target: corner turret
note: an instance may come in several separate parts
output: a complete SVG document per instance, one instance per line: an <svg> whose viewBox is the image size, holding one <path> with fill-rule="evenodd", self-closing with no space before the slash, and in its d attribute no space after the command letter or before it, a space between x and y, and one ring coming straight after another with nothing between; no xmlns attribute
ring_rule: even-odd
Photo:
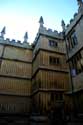
<svg viewBox="0 0 83 125"><path fill-rule="evenodd" d="M3 39L6 32L6 27L4 26L1 32L1 36Z"/></svg>
<svg viewBox="0 0 83 125"><path fill-rule="evenodd" d="M41 16L39 21L40 25L40 27L43 27L44 21L43 22L43 17Z"/></svg>
<svg viewBox="0 0 83 125"><path fill-rule="evenodd" d="M24 37L24 42L27 42L28 40L28 33L26 31Z"/></svg>
<svg viewBox="0 0 83 125"><path fill-rule="evenodd" d="M62 20L61 23L62 29L64 33L66 29L64 20Z"/></svg>

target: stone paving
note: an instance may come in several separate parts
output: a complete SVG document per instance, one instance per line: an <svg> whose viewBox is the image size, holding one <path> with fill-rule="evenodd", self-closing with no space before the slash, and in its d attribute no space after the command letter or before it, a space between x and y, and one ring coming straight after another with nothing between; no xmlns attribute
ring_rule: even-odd
<svg viewBox="0 0 83 125"><path fill-rule="evenodd" d="M25 115L19 116L20 115L16 116L1 116L0 114L0 125L83 125L83 119L82 118L80 119L72 119L71 121L67 121L55 120L50 120L46 117L42 116L36 116L32 117L34 116L30 117L26 116L28 115L24 116Z"/></svg>

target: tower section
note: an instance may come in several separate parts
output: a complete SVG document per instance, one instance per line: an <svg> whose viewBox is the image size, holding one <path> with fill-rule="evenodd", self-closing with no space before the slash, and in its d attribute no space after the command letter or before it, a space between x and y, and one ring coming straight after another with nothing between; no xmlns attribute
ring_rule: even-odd
<svg viewBox="0 0 83 125"><path fill-rule="evenodd" d="M68 73L69 73L68 67L66 63L66 54L65 56L66 51L65 46L65 42L64 42L62 33L58 33L57 31L52 31L51 29L47 29L43 26L44 22L42 17L41 17L39 22L40 24L39 30L36 37L34 42L33 45L33 57L32 66L33 70L32 77L32 93L33 109L35 112L44 113L51 111L49 110L51 109L56 110L58 107L59 109L63 107L64 99L64 92L68 90L69 86L69 77Z"/></svg>

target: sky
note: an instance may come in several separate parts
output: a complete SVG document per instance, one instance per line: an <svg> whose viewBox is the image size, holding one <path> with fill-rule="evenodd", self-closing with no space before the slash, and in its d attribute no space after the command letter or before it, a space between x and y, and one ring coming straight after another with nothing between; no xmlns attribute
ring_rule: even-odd
<svg viewBox="0 0 83 125"><path fill-rule="evenodd" d="M42 16L44 20L44 26L48 28L46 29L50 28L54 30L62 31L61 25L61 21L62 19L64 20L66 24L68 24L70 19L73 18L74 13L77 12L78 9L77 0L0 0L0 32L5 25L6 27L6 31L5 38L7 38L19 40L23 41L25 32L28 32L28 42L31 43L33 42L36 36L37 30L38 32L39 24L39 20L40 16Z"/></svg>

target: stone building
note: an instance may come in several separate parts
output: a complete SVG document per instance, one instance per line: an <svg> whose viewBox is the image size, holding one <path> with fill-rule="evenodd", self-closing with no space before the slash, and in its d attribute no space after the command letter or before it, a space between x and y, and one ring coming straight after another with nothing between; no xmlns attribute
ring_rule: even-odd
<svg viewBox="0 0 83 125"><path fill-rule="evenodd" d="M68 85L69 77L68 72L69 74L68 66L66 63L66 54L65 43L63 39L63 34L56 31L52 31L51 29L46 29L43 25L43 18L41 17L39 22L40 24L39 30L35 39L35 40L31 46L27 41L27 37L28 39L27 33L25 33L24 40L23 44L19 41L16 42L14 39L10 41L9 39L4 40L4 36L5 26L3 29L1 33L0 40L0 112L19 113L28 113L32 111L33 112L44 114L50 111L51 107L52 108L54 109L58 107L62 107L64 100L64 92L68 90L69 86Z"/></svg>
<svg viewBox="0 0 83 125"><path fill-rule="evenodd" d="M68 73L69 73L68 67L66 63L66 55L65 43L63 39L62 33L58 33L57 31L53 31L50 29L47 30L43 25L43 18L41 17L39 22L40 24L39 30L35 40L33 44L33 58L32 65L33 69L32 76L32 100L36 100L34 101L32 101L36 104L36 108L39 110L37 111L42 110L39 112L44 113L49 112L52 107L54 109L62 106L64 101L64 92L68 90L69 86L69 77Z"/></svg>
<svg viewBox="0 0 83 125"><path fill-rule="evenodd" d="M79 7L78 11L79 12L74 14L74 18L70 20L70 24L67 25L67 28L65 28L65 23L63 22L62 21L63 31L65 34L66 47L67 53L67 62L69 63L70 73L71 89L69 93L68 91L68 97L73 101L69 101L74 103L70 104L72 109L76 112L79 113L83 113L83 4L82 0L77 0L78 2Z"/></svg>
<svg viewBox="0 0 83 125"><path fill-rule="evenodd" d="M7 112L11 113L22 112L29 112L30 108L30 102L31 90L31 86L32 68L32 50L31 46L28 45L28 42L27 44L25 40L23 44L20 43L20 41L15 42L14 38L11 42L9 39L4 40L4 38L1 34L0 39L0 112Z"/></svg>
<svg viewBox="0 0 83 125"><path fill-rule="evenodd" d="M46 29L46 27L44 27L44 22L42 17L41 16L39 22L40 24L39 29L35 39L32 45L29 45L28 41L27 43L28 35L29 34L25 33L23 44L21 41L17 41L8 39L4 39L5 30L5 26L1 32L0 41L0 113L24 113L29 114L34 113L43 114L47 114L52 110L57 113L55 113L55 114L63 112L64 107L65 111L70 109L71 110L73 102L69 100L73 99L72 98L72 92L75 96L74 97L78 98L79 105L75 103L77 107L80 107L80 111L82 111L83 113L82 103L83 105L83 96L82 92L83 88L83 72L82 74L83 68L83 47L82 42L83 38L82 33L83 35L83 4L81 0L79 0L79 9L78 13L74 15L74 19L70 21L70 25L65 26L65 24L63 20L62 22L63 32L58 33L58 31L53 31L50 29ZM66 59L67 61L69 63L66 63Z"/></svg>

